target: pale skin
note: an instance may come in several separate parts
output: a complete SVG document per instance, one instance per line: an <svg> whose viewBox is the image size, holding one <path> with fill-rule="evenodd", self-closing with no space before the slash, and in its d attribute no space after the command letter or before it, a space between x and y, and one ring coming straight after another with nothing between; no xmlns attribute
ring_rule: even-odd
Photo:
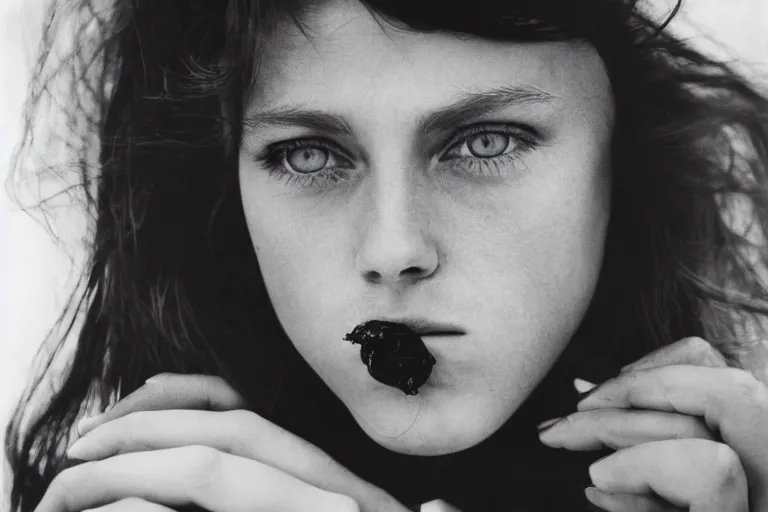
<svg viewBox="0 0 768 512"><path fill-rule="evenodd" d="M311 42L291 24L278 30L263 60L263 75L247 106L239 175L245 215L267 289L282 326L301 355L347 407L366 434L385 448L401 453L425 455L449 454L476 444L497 430L540 382L573 335L586 311L599 275L609 214L609 151L613 119L613 99L605 68L595 50L579 44L504 44L440 34L386 31L356 2L334 1L306 21L313 35ZM459 338L423 338L437 362L428 381L414 398L372 379L360 361L360 350L342 338L357 325L373 318L417 316L460 325L467 333Z"/></svg>
<svg viewBox="0 0 768 512"><path fill-rule="evenodd" d="M384 448L404 453L430 455L454 452L477 444L499 429L543 378L580 324L600 271L605 229L610 216L608 151L614 115L610 85L598 55L588 47L574 44L504 44L437 34L387 33L354 3L331 2L308 21L315 35L311 44L288 24L265 57L265 74L247 107L248 124L241 148L240 181L246 219L270 296L282 325L299 352L353 414L361 429ZM355 476L318 448L247 410L247 402L225 382L212 376L162 374L80 428L81 438L68 455L91 462L65 470L55 478L36 511L163 511L192 503L214 512L257 510L402 511L406 508L378 487ZM613 448L618 451L589 468L595 488L587 496L608 511L768 512L768 388L745 371L729 368L709 343L691 337L659 350L600 386L570 415L541 434L542 443L571 450ZM376 315L417 315L463 325L466 336L427 342L440 363L416 398L371 380L354 346L341 340L355 325ZM265 171L264 151L292 141L305 141L275 160L294 180L279 179ZM288 108L321 112L343 130L296 124L297 116L274 116ZM478 95L507 99L470 114L464 107ZM325 171L334 162L336 180L297 183L296 178ZM439 112L464 112L448 127ZM449 510L450 504L435 501L423 510Z"/></svg>

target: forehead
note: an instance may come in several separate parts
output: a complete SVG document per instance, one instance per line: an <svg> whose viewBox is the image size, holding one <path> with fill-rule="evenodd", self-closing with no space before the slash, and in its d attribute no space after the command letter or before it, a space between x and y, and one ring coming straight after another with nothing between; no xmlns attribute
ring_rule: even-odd
<svg viewBox="0 0 768 512"><path fill-rule="evenodd" d="M590 45L574 42L540 43L511 43L490 41L471 36L442 33L424 33L391 27L385 20L378 19L360 3L354 0L332 0L315 7L302 18L302 30L293 21L284 21L266 40L261 68L249 106L251 110L282 105L322 105L340 110L352 103L371 105L402 105L405 109L417 103L426 109L443 105L446 100L463 92L475 92L490 88L517 85L531 86L569 101L588 100L605 103L610 97L609 83L602 60Z"/></svg>

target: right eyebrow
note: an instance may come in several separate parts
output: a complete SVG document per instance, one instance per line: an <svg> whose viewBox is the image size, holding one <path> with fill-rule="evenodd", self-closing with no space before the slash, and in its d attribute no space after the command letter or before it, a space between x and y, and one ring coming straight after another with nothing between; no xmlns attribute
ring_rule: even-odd
<svg viewBox="0 0 768 512"><path fill-rule="evenodd" d="M299 126L310 129L342 136L353 136L353 131L349 124L342 118L321 111L300 109L289 107L279 107L246 116L243 121L244 130L248 132L270 126Z"/></svg>

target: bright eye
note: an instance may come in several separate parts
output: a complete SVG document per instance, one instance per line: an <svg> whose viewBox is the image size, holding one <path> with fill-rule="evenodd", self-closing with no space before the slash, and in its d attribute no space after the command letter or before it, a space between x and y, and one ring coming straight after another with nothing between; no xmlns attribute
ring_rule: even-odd
<svg viewBox="0 0 768 512"><path fill-rule="evenodd" d="M325 149L316 147L303 147L285 152L285 161L290 168L296 172L303 174L314 173L324 169L330 158L329 151Z"/></svg>
<svg viewBox="0 0 768 512"><path fill-rule="evenodd" d="M495 132L487 132L475 135L467 139L466 144L468 149L472 156L483 158L491 158L502 155L510 145L510 136L506 134Z"/></svg>

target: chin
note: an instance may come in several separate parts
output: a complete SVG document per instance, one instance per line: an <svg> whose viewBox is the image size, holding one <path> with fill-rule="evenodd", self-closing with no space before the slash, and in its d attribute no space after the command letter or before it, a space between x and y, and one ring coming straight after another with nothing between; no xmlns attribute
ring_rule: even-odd
<svg viewBox="0 0 768 512"><path fill-rule="evenodd" d="M368 431L365 425L360 425L374 442L387 449L394 452L407 455L430 456L445 455L462 451L470 448L480 443L492 435L499 428L478 429L476 424L471 431L464 432L460 431L445 432L445 430L421 431L416 427L395 438L382 436L375 431Z"/></svg>
<svg viewBox="0 0 768 512"><path fill-rule="evenodd" d="M349 409L360 427L374 442L393 452L409 455L434 456L450 454L470 448L482 442L498 430L513 413L499 414L505 408L488 404L484 407L479 407L476 401L465 399L466 403L459 403L455 400L446 399L439 390L428 385L422 388L415 397L407 397L397 390L386 392L388 400L374 401L373 396L368 403L378 403L376 407L369 408Z"/></svg>

